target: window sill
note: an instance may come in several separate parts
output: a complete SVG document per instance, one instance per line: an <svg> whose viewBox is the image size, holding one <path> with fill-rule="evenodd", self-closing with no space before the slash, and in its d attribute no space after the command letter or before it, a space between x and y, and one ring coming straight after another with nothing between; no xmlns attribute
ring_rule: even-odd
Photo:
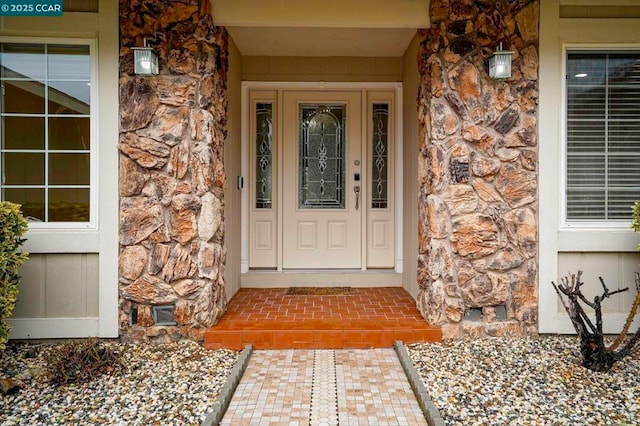
<svg viewBox="0 0 640 426"><path fill-rule="evenodd" d="M99 233L96 229L89 230L71 229L30 229L26 235L26 240L23 246L24 250L30 253L99 253Z"/></svg>
<svg viewBox="0 0 640 426"><path fill-rule="evenodd" d="M640 236L627 227L617 226L613 226L605 227L601 225L597 227L563 227L558 232L558 251L563 252L635 252L640 242Z"/></svg>

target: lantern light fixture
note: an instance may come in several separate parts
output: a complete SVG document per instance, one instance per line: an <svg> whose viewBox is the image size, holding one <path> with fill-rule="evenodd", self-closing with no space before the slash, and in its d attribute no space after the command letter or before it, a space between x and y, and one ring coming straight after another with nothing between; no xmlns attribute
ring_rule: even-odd
<svg viewBox="0 0 640 426"><path fill-rule="evenodd" d="M144 47L134 47L130 48L134 51L134 73L137 75L157 75L159 72L158 57L154 49L148 46L146 37L144 40Z"/></svg>
<svg viewBox="0 0 640 426"><path fill-rule="evenodd" d="M514 52L502 50L502 43L500 43L499 49L494 52L489 58L489 74L490 78L495 79L505 79L511 77L511 70L512 56Z"/></svg>

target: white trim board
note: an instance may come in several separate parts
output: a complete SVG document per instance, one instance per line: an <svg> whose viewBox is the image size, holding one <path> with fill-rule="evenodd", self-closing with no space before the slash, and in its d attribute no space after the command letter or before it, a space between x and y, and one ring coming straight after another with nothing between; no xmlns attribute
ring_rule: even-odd
<svg viewBox="0 0 640 426"><path fill-rule="evenodd" d="M48 318L26 319L8 319L7 321L13 328L10 335L11 339L38 339L61 338L105 337L118 337L109 335L105 336L100 334L100 318L90 317L88 318Z"/></svg>
<svg viewBox="0 0 640 426"><path fill-rule="evenodd" d="M342 91L393 90L395 97L395 172L395 185L394 189L396 194L395 205L395 273L402 273L403 265L403 175L402 160L403 145L402 122L402 82L278 82L244 81L242 85L242 103L241 112L242 116L241 161L241 171L244 183L241 199L241 215L242 219L241 234L241 274L249 274L249 246L248 231L250 200L249 184L248 180L250 159L250 107L249 94L251 90L278 90L278 105L282 104L281 93L287 90L338 90ZM281 259L280 249L278 253Z"/></svg>
<svg viewBox="0 0 640 426"><path fill-rule="evenodd" d="M332 270L292 271L260 270L252 270L241 276L241 288L269 288L302 287L308 286L321 287L402 287L403 275L390 270Z"/></svg>

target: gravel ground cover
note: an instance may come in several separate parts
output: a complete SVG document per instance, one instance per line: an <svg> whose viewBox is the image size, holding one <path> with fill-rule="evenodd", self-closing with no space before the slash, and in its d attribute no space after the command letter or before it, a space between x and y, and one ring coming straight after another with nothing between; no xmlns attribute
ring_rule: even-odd
<svg viewBox="0 0 640 426"><path fill-rule="evenodd" d="M179 343L162 345L106 343L121 354L124 367L123 371L109 376L101 376L86 384L75 384L57 387L49 384L46 372L47 355L52 349L52 345L11 344L0 357L0 376L16 376L25 382L25 388L5 396L0 395L0 425L50 425L63 424L86 425L106 424L111 425L199 425L212 405L219 391L225 383L239 353L226 350L206 350L195 342L184 341Z"/></svg>
<svg viewBox="0 0 640 426"><path fill-rule="evenodd" d="M435 404L447 425L640 425L640 358L638 354L616 363L609 373L596 373L580 366L578 340L574 337L545 336L535 339L517 339L499 338L470 341L452 341L435 344L415 344L408 347L410 356Z"/></svg>

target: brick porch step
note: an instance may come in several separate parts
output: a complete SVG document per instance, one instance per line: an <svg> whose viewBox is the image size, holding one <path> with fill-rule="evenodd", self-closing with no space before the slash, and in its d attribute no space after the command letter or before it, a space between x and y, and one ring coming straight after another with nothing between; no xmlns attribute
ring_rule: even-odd
<svg viewBox="0 0 640 426"><path fill-rule="evenodd" d="M340 296L288 296L285 289L241 289L230 302L228 309L219 322L205 333L205 347L210 349L225 348L238 350L250 343L257 349L278 349L301 348L307 349L368 348L391 347L395 339L410 343L442 340L441 330L426 323L415 307L415 302L404 289L396 287L381 288L354 288L352 295Z"/></svg>

